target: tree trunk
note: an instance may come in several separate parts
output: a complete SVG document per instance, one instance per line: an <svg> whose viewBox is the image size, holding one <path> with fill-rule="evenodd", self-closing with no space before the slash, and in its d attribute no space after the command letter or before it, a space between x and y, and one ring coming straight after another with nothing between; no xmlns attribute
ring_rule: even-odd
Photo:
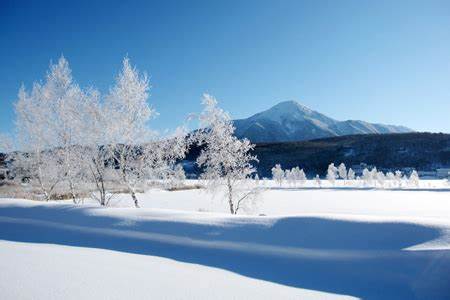
<svg viewBox="0 0 450 300"><path fill-rule="evenodd" d="M234 209L233 197L232 192L232 186L229 178L227 179L228 195L228 199L229 203L230 213L234 215L236 213Z"/></svg>
<svg viewBox="0 0 450 300"><path fill-rule="evenodd" d="M37 177L41 190L44 194L45 200L48 202L50 200L50 196L45 187L43 183L41 174L42 174L40 167L38 167L38 172Z"/></svg>
<svg viewBox="0 0 450 300"><path fill-rule="evenodd" d="M78 204L74 189L74 186L72 180L69 180L70 194L71 192L72 199L74 204Z"/></svg>
<svg viewBox="0 0 450 300"><path fill-rule="evenodd" d="M129 182L127 177L124 171L123 171L122 175L122 179L124 183L127 187L133 201L135 206L135 208L140 208L136 194L134 189L131 183Z"/></svg>
<svg viewBox="0 0 450 300"><path fill-rule="evenodd" d="M139 203L138 205L138 200L134 191L132 189L131 191L131 196L135 206L135 208L140 208Z"/></svg>
<svg viewBox="0 0 450 300"><path fill-rule="evenodd" d="M99 179L101 180L101 185L100 198L101 196L100 200L101 200L100 202L101 206L106 206L106 194L103 178Z"/></svg>

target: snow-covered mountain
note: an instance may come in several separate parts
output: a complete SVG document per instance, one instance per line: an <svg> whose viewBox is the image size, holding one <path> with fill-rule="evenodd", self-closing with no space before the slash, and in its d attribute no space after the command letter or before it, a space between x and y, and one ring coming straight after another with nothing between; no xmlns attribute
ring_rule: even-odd
<svg viewBox="0 0 450 300"><path fill-rule="evenodd" d="M286 101L280 103L265 111L256 114L246 119L235 120L234 124L236 128L235 134L240 138L246 137L253 142L269 142L298 141L337 136L356 134L370 134L399 133L412 132L413 130L403 126L375 124L357 120L338 121L302 105L295 101Z"/></svg>

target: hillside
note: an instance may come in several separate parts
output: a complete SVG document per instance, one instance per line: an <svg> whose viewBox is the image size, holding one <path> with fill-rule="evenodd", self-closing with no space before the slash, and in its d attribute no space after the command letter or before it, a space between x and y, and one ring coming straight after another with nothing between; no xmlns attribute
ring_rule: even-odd
<svg viewBox="0 0 450 300"><path fill-rule="evenodd" d="M258 170L260 175L268 176L274 164L279 163L285 168L290 168L298 165L311 174L317 173L324 175L326 168L330 162L339 163L343 162L348 166L364 163L383 169L400 169L409 167L425 171L444 166L450 166L450 134L420 133L404 133L402 134L386 134L354 135L298 142L270 143L257 144L254 152L259 158Z"/></svg>
<svg viewBox="0 0 450 300"><path fill-rule="evenodd" d="M271 169L276 163L280 163L283 168L291 168L297 166L304 168L308 175L312 176L318 173L323 176L330 162L339 163L343 162L348 166L364 163L375 166L381 169L403 169L408 167L423 171L432 170L444 166L450 166L450 134L434 133L403 133L399 134L380 134L356 135L319 139L309 141L274 143L257 143L254 152L260 161L257 165L259 175L267 177L271 174ZM195 160L200 150L198 147L194 147L188 155L187 159L191 162Z"/></svg>

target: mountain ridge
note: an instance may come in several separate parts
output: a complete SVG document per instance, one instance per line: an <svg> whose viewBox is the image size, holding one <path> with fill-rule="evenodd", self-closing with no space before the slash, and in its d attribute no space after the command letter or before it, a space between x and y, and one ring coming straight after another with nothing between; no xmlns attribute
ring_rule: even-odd
<svg viewBox="0 0 450 300"><path fill-rule="evenodd" d="M236 136L240 138L247 138L253 142L257 143L266 142L276 142L299 141L338 136L357 134L373 134L400 133L415 132L404 126L382 124L378 123L371 123L360 120L349 120L339 121L314 110L295 101L290 100L281 102L266 110L255 114L245 119L234 120L235 132Z"/></svg>

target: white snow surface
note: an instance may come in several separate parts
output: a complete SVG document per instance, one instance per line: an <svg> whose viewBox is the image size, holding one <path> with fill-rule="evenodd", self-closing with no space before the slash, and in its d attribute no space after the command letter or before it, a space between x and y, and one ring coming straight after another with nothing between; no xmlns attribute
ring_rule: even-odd
<svg viewBox="0 0 450 300"><path fill-rule="evenodd" d="M246 277L227 271L195 264L183 263L160 257L124 253L113 251L78 247L58 246L47 244L34 244L0 241L0 287L2 299L251 299L273 299L277 298L290 299L306 298L311 299L349 299L353 298L294 288Z"/></svg>
<svg viewBox="0 0 450 300"><path fill-rule="evenodd" d="M142 208L135 209L129 195L120 195L113 199L111 208L101 208L92 201L76 206L67 201L43 202L15 199L0 199L0 299L7 299L243 299L323 299L345 297L371 299L450 299L450 190L446 181L422 181L420 188L383 190L350 187L344 182L338 182L338 187L315 188L313 182L308 182L303 188L278 187L272 182L268 182L260 204L250 215L230 216L225 202L217 194L214 198L202 190L167 191L154 189L138 195Z"/></svg>

